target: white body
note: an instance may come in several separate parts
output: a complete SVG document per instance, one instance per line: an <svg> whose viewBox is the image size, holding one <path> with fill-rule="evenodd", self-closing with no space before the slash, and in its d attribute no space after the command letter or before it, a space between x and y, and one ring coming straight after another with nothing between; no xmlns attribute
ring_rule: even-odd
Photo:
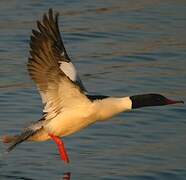
<svg viewBox="0 0 186 180"><path fill-rule="evenodd" d="M117 114L124 111L128 111L131 110L132 103L129 97L124 97L126 98L107 98L103 100L97 100L93 102L78 104L78 106L76 106L69 108L64 108L62 112L50 121L44 126L45 132L50 133L61 137L69 135L78 131L97 121L100 121L108 119Z"/></svg>

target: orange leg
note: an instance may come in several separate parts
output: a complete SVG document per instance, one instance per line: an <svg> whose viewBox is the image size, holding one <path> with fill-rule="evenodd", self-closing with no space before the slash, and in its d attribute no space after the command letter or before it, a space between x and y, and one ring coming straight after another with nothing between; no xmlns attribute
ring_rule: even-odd
<svg viewBox="0 0 186 180"><path fill-rule="evenodd" d="M49 134L49 136L53 139L57 146L62 160L64 160L65 163L69 163L69 160L68 155L63 142L60 138L52 134Z"/></svg>

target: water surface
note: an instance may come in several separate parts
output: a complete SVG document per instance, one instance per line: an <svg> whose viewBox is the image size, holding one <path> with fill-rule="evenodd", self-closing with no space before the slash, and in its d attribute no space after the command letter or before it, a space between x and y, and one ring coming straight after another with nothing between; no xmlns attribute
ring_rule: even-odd
<svg viewBox="0 0 186 180"><path fill-rule="evenodd" d="M68 53L77 67L86 87L89 91L109 95L126 96L150 92L157 92L176 99L186 100L186 37L186 1L146 1L112 0L106 1L100 0L90 1L64 1L54 0L50 2L23 0L6 1L2 0L0 4L0 124L0 134L15 133L31 121L40 119L42 107L40 98L34 84L29 78L26 68L27 59L29 50L29 37L31 33L31 29L36 27L35 21L41 18L43 13L51 7L60 12L60 19L59 24ZM11 179L38 180L51 179L58 180L68 176L72 179L101 180L136 180L157 179L180 180L185 179L186 173L186 112L185 105L177 105L173 106L146 108L127 113L123 113L109 121L96 124L78 133L64 139L71 158L71 164L66 167L60 159L54 142L32 143L24 143L7 156L0 158L0 179L4 180ZM4 151L4 146L0 143L0 153Z"/></svg>

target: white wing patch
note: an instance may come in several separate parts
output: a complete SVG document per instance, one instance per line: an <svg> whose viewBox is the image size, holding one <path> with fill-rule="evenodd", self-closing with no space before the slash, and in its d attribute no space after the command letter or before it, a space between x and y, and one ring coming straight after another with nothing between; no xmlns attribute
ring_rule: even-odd
<svg viewBox="0 0 186 180"><path fill-rule="evenodd" d="M59 66L61 70L65 73L66 76L70 78L71 81L72 79L72 81L77 83L80 88L85 92L87 92L87 91L84 86L80 78L79 77L79 76L75 67L72 63L72 62L59 61L60 66Z"/></svg>
<svg viewBox="0 0 186 180"><path fill-rule="evenodd" d="M59 62L60 64L60 68L65 74L67 76L74 82L77 80L77 75L78 77L77 72L74 65L70 62L61 61Z"/></svg>

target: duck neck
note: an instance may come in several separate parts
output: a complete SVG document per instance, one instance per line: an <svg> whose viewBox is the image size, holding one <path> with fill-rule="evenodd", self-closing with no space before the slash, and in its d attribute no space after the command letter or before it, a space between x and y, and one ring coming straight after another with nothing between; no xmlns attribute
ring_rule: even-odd
<svg viewBox="0 0 186 180"><path fill-rule="evenodd" d="M128 97L118 98L112 97L107 98L102 100L99 100L95 101L95 105L98 113L98 119L101 120L105 120L112 117L117 114L122 112L129 111L132 109L132 102L130 98Z"/></svg>

